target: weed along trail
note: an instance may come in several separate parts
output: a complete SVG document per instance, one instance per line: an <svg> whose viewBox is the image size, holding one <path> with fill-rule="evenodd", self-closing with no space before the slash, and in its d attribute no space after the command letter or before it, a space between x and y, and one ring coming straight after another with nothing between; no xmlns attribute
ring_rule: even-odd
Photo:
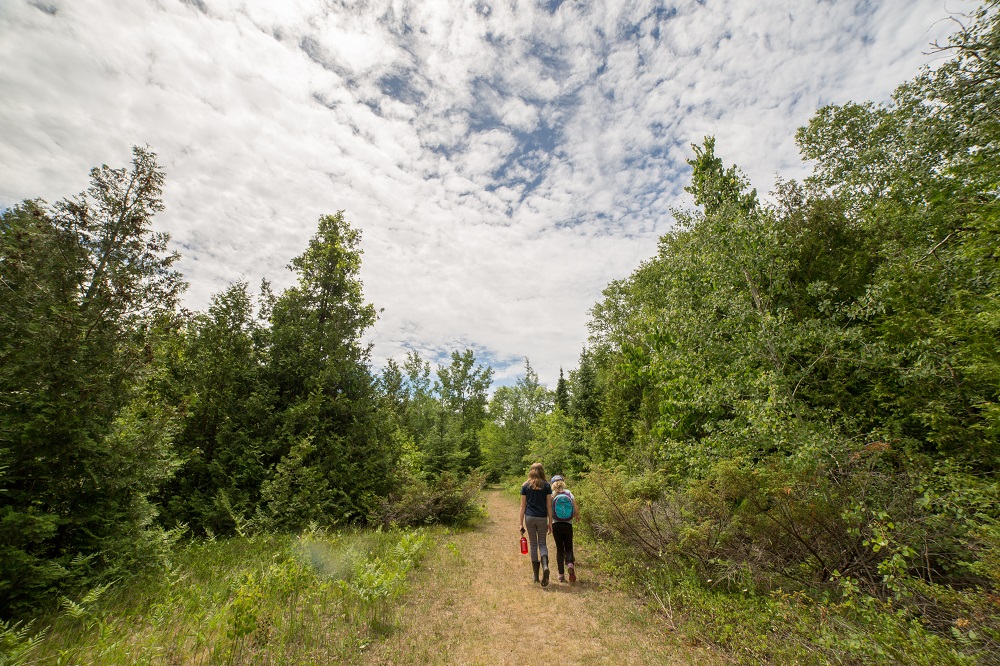
<svg viewBox="0 0 1000 666"><path fill-rule="evenodd" d="M495 489L482 493L488 516L479 527L447 536L414 577L412 589L400 610L397 626L386 637L372 644L362 662L370 664L541 664L704 664L716 661L709 652L684 645L667 631L662 619L645 610L626 595L600 582L586 548L576 548L580 579L573 585L557 582L552 540L552 580L546 589L532 582L530 560L518 551L517 506L515 499Z"/></svg>

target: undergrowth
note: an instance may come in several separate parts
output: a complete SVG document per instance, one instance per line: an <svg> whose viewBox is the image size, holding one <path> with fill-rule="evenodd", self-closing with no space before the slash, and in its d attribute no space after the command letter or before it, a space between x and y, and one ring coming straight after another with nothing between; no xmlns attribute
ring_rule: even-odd
<svg viewBox="0 0 1000 666"><path fill-rule="evenodd" d="M454 526L468 524L482 516L482 507L475 501L486 480L482 473L472 472L463 481L450 472L444 472L435 478L425 479L412 475L406 476L400 486L386 498L379 502L369 519L370 523L388 528L441 524Z"/></svg>
<svg viewBox="0 0 1000 666"><path fill-rule="evenodd" d="M713 513L702 511L694 492L665 495L641 491L647 487L620 485L618 476L594 473L578 488L587 541L597 556L596 560L630 591L639 594L665 617L669 626L692 641L718 647L740 664L1000 664L1000 600L988 583L998 577L995 549L1000 531L993 522L982 523L974 535L978 559L966 566L984 584L960 588L920 578L888 557L872 565L871 582L866 583L858 566L850 576L834 571L824 580L813 574L804 562L796 571L768 551L778 537L760 532L749 534L750 516L732 516L718 508L728 497L722 484L714 485L715 493L700 500L717 510ZM889 547L871 537L860 542L879 556ZM801 520L790 525L798 536L808 534ZM817 520L815 510L805 517ZM830 545L824 553L837 554Z"/></svg>
<svg viewBox="0 0 1000 666"><path fill-rule="evenodd" d="M674 570L662 566L642 564L625 553L603 544L604 548L598 559L627 589L645 598L649 605L662 613L672 628L693 643L711 645L722 650L737 664L900 664L927 665L994 664L997 658L966 633L954 642L928 631L919 621L888 602L849 593L837 599L816 599L800 592L760 594L713 589L692 571ZM956 629L970 624L957 619Z"/></svg>
<svg viewBox="0 0 1000 666"><path fill-rule="evenodd" d="M295 537L264 534L229 539L192 542L177 551L172 569L164 575L97 587L79 600L64 599L60 611L32 622L0 624L0 666L96 664L303 664L354 661L370 642L392 630L396 605L407 586L407 576L433 542L427 530L328 532L312 528Z"/></svg>

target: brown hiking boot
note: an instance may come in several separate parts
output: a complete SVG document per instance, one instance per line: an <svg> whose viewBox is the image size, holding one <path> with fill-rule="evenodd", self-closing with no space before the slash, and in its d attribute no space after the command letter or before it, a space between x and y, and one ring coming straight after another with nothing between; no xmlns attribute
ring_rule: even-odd
<svg viewBox="0 0 1000 666"><path fill-rule="evenodd" d="M573 563L569 563L567 567L569 576L569 582L572 583L576 582L575 568Z"/></svg>

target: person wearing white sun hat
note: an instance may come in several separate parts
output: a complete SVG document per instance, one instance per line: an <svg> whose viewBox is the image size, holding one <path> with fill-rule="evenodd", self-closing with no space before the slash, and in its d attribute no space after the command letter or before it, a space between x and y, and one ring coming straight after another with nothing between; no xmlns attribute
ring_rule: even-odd
<svg viewBox="0 0 1000 666"><path fill-rule="evenodd" d="M556 558L559 582L565 582L564 567L568 570L569 582L573 584L576 580L575 559L573 549L573 521L578 515L578 506L574 496L566 487L565 480L561 475L556 475L551 478L552 494L552 511L553 515L552 530L553 537L556 547Z"/></svg>

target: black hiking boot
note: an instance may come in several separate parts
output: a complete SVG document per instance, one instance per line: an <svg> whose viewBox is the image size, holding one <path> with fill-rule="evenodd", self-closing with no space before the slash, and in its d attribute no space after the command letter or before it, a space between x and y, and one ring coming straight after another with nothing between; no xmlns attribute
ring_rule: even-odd
<svg viewBox="0 0 1000 666"><path fill-rule="evenodd" d="M540 562L532 562L533 573L534 575L533 580L534 584L539 582L539 578Z"/></svg>
<svg viewBox="0 0 1000 666"><path fill-rule="evenodd" d="M548 555L542 555L541 557L542 575L541 584L544 588L548 585L549 580L549 576Z"/></svg>

